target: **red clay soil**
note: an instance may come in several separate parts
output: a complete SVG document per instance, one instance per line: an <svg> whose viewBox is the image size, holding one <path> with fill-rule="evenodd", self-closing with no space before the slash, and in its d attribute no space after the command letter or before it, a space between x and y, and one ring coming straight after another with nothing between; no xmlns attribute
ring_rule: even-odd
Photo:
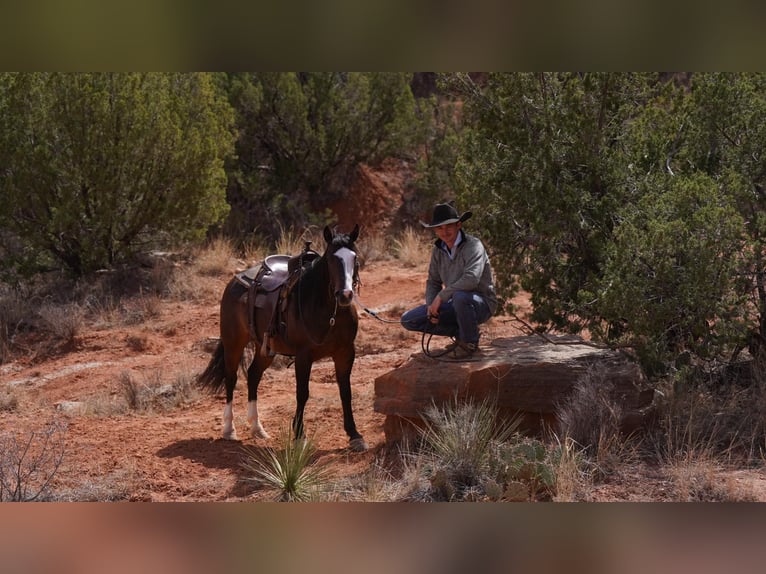
<svg viewBox="0 0 766 574"><path fill-rule="evenodd" d="M218 299L213 295L205 302L164 300L149 321L131 326L118 321L103 328L88 324L67 348L51 348L47 354L36 351L0 367L0 385L18 399L16 409L0 410L0 433L19 433L20 439L54 421L66 423L64 459L54 478L54 490L59 497L160 501L212 501L254 499L265 495L242 478L243 447L260 447L276 443L279 434L290 422L295 407L293 368L274 364L265 374L259 389L259 409L262 422L272 440L250 439L246 422L246 384L241 374L235 393L235 419L240 441L221 440L223 398L200 394L186 404L170 408L130 409L113 407L125 404L124 381L129 377L140 385L155 386L193 377L205 367L210 356L211 343L218 335ZM360 330L357 340L357 358L352 375L353 402L356 424L371 448L366 453L351 453L342 425L341 407L330 359L314 364L305 421L308 435L312 436L322 459L328 460L340 477L362 474L386 452L381 416L372 410L374 378L406 361L412 353L420 352L420 337L394 324L381 322L360 310ZM387 320L396 320L404 309L420 302L424 287L424 270L402 267L398 261L372 262L362 270L361 302ZM498 317L486 326L488 336L520 332ZM221 293L228 277L213 278L213 292Z"/></svg>
<svg viewBox="0 0 766 574"><path fill-rule="evenodd" d="M64 459L53 480L53 500L214 501L269 500L274 494L247 482L241 465L247 449L276 445L278 434L289 425L295 407L293 368L273 366L265 374L259 390L259 407L262 423L273 438L267 440L250 438L246 422L246 386L241 375L235 394L235 419L240 441L221 440L223 399L200 393L178 407L141 410L114 407L125 404L124 382L127 377L145 386L169 385L178 380L189 380L207 365L212 344L218 336L218 297L229 277L211 278L210 296L202 301L163 300L151 319L138 325L115 321L106 326L88 324L67 348L29 346L37 350L0 367L0 391L12 393L19 401L15 409L0 409L0 436L16 433L20 440L53 421L66 423ZM373 411L374 378L404 363L414 353L420 353L421 338L395 324L380 322L360 310L360 330L357 340L357 358L352 374L353 401L356 424L371 448L365 453L351 452L342 425L341 409L331 361L325 360L314 365L305 420L308 435L312 436L322 461L329 462L338 477L360 476L391 456L384 442L383 416ZM422 301L426 270L402 266L398 261L376 261L362 268L361 302L387 320L396 321L404 310ZM668 481L662 475L626 469L620 481L593 487L592 500L662 500L668 497ZM506 317L495 317L483 327L483 340L522 334L519 324ZM763 477L759 471L729 472L724 479L739 484L765 501Z"/></svg>

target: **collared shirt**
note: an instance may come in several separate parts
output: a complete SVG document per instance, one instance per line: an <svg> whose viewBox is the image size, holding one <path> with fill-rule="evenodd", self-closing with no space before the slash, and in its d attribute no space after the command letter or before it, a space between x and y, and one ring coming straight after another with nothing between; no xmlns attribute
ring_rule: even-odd
<svg viewBox="0 0 766 574"><path fill-rule="evenodd" d="M433 246L426 284L426 304L430 304L437 296L447 302L455 291L471 291L476 292L483 296L493 314L497 307L497 299L493 283L493 272L485 249L481 241L477 237L467 234L460 230L459 237L450 253L443 241L437 239Z"/></svg>
<svg viewBox="0 0 766 574"><path fill-rule="evenodd" d="M449 256L450 260L454 260L457 250L458 246L462 243L463 239L464 231L460 230L453 245L452 250L450 250L446 243L439 239L440 246Z"/></svg>

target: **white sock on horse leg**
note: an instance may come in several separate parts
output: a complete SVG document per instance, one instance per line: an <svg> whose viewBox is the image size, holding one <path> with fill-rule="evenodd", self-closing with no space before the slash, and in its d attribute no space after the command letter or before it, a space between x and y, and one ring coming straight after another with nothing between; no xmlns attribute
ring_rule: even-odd
<svg viewBox="0 0 766 574"><path fill-rule="evenodd" d="M223 418L223 438L226 439L235 440L237 437L236 431L234 423L233 410L233 406L232 402L227 402L224 409Z"/></svg>
<svg viewBox="0 0 766 574"><path fill-rule="evenodd" d="M270 438L269 434L263 428L259 420L257 405L257 400L252 400L248 402L248 412L247 419L251 429L251 434L253 437L266 439Z"/></svg>

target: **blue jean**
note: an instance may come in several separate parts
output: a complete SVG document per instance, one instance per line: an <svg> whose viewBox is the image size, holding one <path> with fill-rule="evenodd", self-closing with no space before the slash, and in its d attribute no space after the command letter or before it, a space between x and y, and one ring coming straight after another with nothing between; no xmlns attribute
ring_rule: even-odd
<svg viewBox="0 0 766 574"><path fill-rule="evenodd" d="M466 343L479 343L479 325L489 320L491 316L491 312L484 298L476 292L456 291L450 300L441 304L439 311L438 324L431 323L427 315L428 305L421 305L403 313L400 322L406 330L430 333L436 335L452 337Z"/></svg>

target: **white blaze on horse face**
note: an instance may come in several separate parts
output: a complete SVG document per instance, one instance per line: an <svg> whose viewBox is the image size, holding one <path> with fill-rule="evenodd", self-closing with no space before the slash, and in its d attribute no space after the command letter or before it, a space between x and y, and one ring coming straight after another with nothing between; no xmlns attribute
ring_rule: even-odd
<svg viewBox="0 0 766 574"><path fill-rule="evenodd" d="M356 256L355 252L345 247L342 247L336 251L334 255L339 258L342 263L344 272L344 283L342 291L343 295L349 299L353 298L353 276Z"/></svg>

